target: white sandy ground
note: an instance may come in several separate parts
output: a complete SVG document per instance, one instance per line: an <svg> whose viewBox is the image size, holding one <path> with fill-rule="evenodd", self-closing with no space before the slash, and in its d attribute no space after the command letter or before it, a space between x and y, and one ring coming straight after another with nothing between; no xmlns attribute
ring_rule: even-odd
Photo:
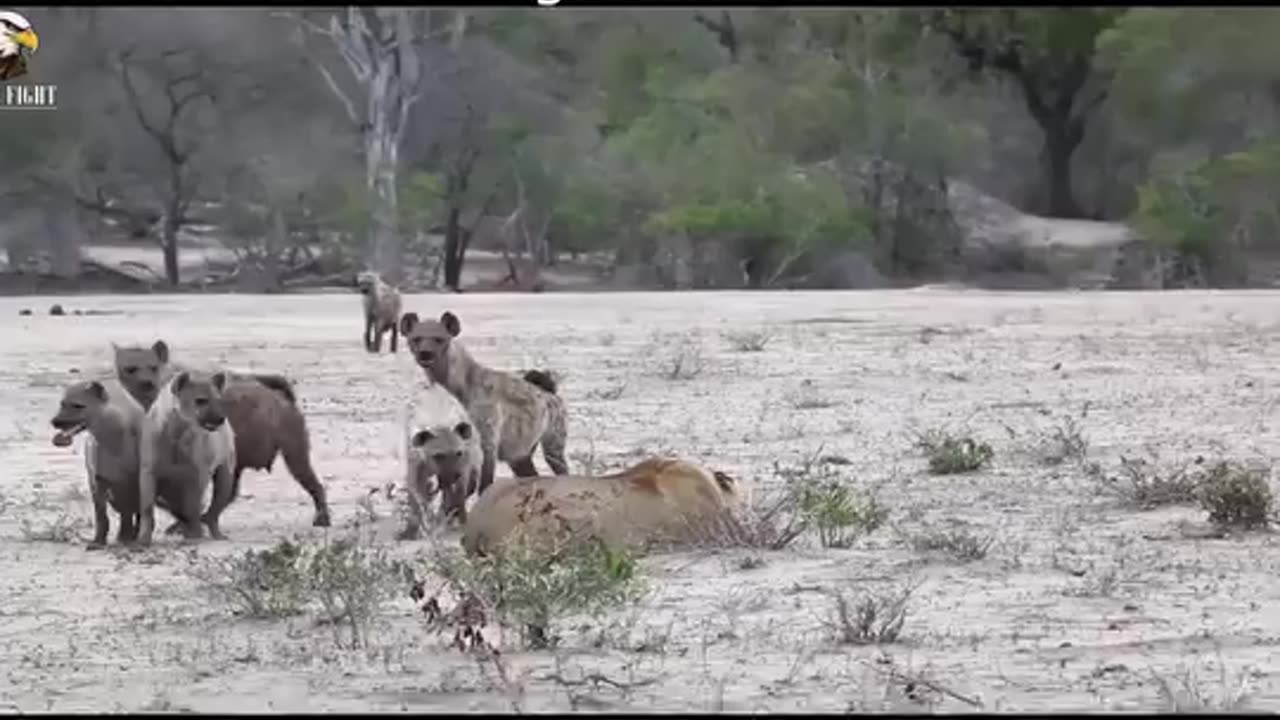
<svg viewBox="0 0 1280 720"><path fill-rule="evenodd" d="M370 357L361 347L357 295L61 298L67 309L118 310L118 315L49 317L50 298L0 298L0 494L0 710L390 711L705 710L1001 710L1158 710L1167 706L1157 679L1189 682L1207 703L1243 693L1251 709L1280 711L1280 549L1272 534L1194 540L1177 531L1179 521L1203 519L1191 506L1142 513L1124 510L1073 466L1046 469L1022 452L1029 439L1090 404L1083 426L1093 458L1110 466L1122 453L1180 460L1196 455L1268 460L1277 446L1276 390L1280 388L1280 292L1008 294L919 290L894 292L412 296L405 307L428 316L449 308L461 315L465 342L479 359L501 368L549 367L560 371L571 418L570 460L619 468L647 452L672 452L769 486L773 460L794 461L817 450L850 458L849 476L892 508L891 520L908 531L962 522L998 538L987 558L967 564L915 552L887 527L847 550L822 550L807 540L785 551L760 553L764 566L740 570L745 550L706 551L646 559L652 591L637 608L563 623L565 639L556 651L529 652L502 638L510 682L427 631L407 596L391 602L368 650L343 650L308 616L278 622L237 620L185 573L186 553L173 538L160 538L149 552L83 550L91 525L80 451L52 447L49 422L64 382L109 370L108 342L167 340L180 361L285 372L296 380L339 527L356 516L358 499L400 476L398 417L403 383L419 381L406 355ZM293 534L317 536L306 497L279 463L272 474L247 474L244 495L223 517L230 541L199 543L202 555L241 552ZM918 582L900 642L855 648L832 640L829 590L880 592ZM930 477L912 444L913 430L966 429L996 447L994 464L973 475ZM706 368L693 380L671 381L660 372L682 332L699 336ZM67 511L78 520L81 541L62 543L27 539L22 520L37 530ZM774 334L763 353L737 353L722 333L755 328ZM601 673L633 689L567 687L548 675ZM403 557L432 548L426 540L394 545ZM388 539L394 525L386 503L379 505ZM893 673L924 679L912 690ZM923 687L942 686L975 704Z"/></svg>

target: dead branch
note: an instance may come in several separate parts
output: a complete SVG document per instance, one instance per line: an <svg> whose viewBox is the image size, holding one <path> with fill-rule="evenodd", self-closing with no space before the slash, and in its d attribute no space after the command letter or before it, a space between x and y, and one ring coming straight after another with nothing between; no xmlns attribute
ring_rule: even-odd
<svg viewBox="0 0 1280 720"><path fill-rule="evenodd" d="M908 674L894 667L886 669L879 667L873 663L866 664L880 674L886 675L891 679L909 684L920 685L980 710L984 706L980 699L971 698L922 676Z"/></svg>
<svg viewBox="0 0 1280 720"><path fill-rule="evenodd" d="M631 682L615 680L599 672L586 673L578 680L566 678L559 673L551 673L541 676L541 680L548 680L566 687L580 687L589 683L596 689L603 684L625 692L638 688L652 685L658 683L658 678L650 678Z"/></svg>

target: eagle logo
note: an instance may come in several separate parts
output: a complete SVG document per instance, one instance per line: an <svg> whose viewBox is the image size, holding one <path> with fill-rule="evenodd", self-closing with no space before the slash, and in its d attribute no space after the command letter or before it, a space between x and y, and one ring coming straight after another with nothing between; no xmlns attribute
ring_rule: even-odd
<svg viewBox="0 0 1280 720"><path fill-rule="evenodd" d="M21 14L11 11L0 11L0 81L5 81L25 75L27 71L27 57L38 50L38 38L29 21Z"/></svg>

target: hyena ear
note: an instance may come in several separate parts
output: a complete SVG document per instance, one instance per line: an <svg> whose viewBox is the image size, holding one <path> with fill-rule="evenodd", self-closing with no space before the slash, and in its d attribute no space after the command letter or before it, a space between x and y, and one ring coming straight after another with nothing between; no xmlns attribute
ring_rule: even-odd
<svg viewBox="0 0 1280 720"><path fill-rule="evenodd" d="M414 447L422 447L434 437L428 430L420 430L413 435L411 442Z"/></svg>
<svg viewBox="0 0 1280 720"><path fill-rule="evenodd" d="M413 312L408 312L403 315L400 322L400 330L401 334L407 334L411 333L413 329L419 322L419 318L417 314Z"/></svg>
<svg viewBox="0 0 1280 720"><path fill-rule="evenodd" d="M189 372L183 371L174 378L172 386L174 392L180 392L187 384L189 380Z"/></svg>
<svg viewBox="0 0 1280 720"><path fill-rule="evenodd" d="M440 322L451 336L457 337L461 331L460 319L450 311L445 311L440 318Z"/></svg>
<svg viewBox="0 0 1280 720"><path fill-rule="evenodd" d="M226 382L226 376L224 372L217 372L212 376L211 380L214 387L220 392L224 390Z"/></svg>
<svg viewBox="0 0 1280 720"><path fill-rule="evenodd" d="M470 438L472 433L472 427L469 423L464 421L457 424L454 429L455 434L461 439L466 440Z"/></svg>
<svg viewBox="0 0 1280 720"><path fill-rule="evenodd" d="M98 381L91 381L88 387L90 393L99 400L104 401L107 399L107 395L105 387Z"/></svg>
<svg viewBox="0 0 1280 720"><path fill-rule="evenodd" d="M153 352L160 362L167 364L169 360L169 349L166 343L162 340L157 340L152 347Z"/></svg>

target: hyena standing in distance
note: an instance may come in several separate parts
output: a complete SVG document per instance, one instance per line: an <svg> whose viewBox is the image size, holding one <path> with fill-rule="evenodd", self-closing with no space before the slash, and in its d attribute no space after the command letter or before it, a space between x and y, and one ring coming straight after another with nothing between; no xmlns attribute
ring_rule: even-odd
<svg viewBox="0 0 1280 720"><path fill-rule="evenodd" d="M422 368L431 382L440 384L460 401L471 417L480 440L483 457L478 490L481 494L492 483L497 460L505 461L517 477L532 477L538 474L531 457L540 443L544 458L556 475L568 474L565 452L567 428L565 407L550 376L545 372L531 371L521 378L487 367L474 360L463 346L455 339L461 332L460 320L447 310L438 320L420 320L416 313L406 313L401 319L400 328L418 365Z"/></svg>
<svg viewBox="0 0 1280 720"><path fill-rule="evenodd" d="M364 341L367 352L380 353L383 334L390 332L390 352L396 353L399 331L397 322L400 315L402 303L399 291L393 286L384 281L376 272L366 271L357 274L356 285L362 296L362 303L365 322Z"/></svg>

